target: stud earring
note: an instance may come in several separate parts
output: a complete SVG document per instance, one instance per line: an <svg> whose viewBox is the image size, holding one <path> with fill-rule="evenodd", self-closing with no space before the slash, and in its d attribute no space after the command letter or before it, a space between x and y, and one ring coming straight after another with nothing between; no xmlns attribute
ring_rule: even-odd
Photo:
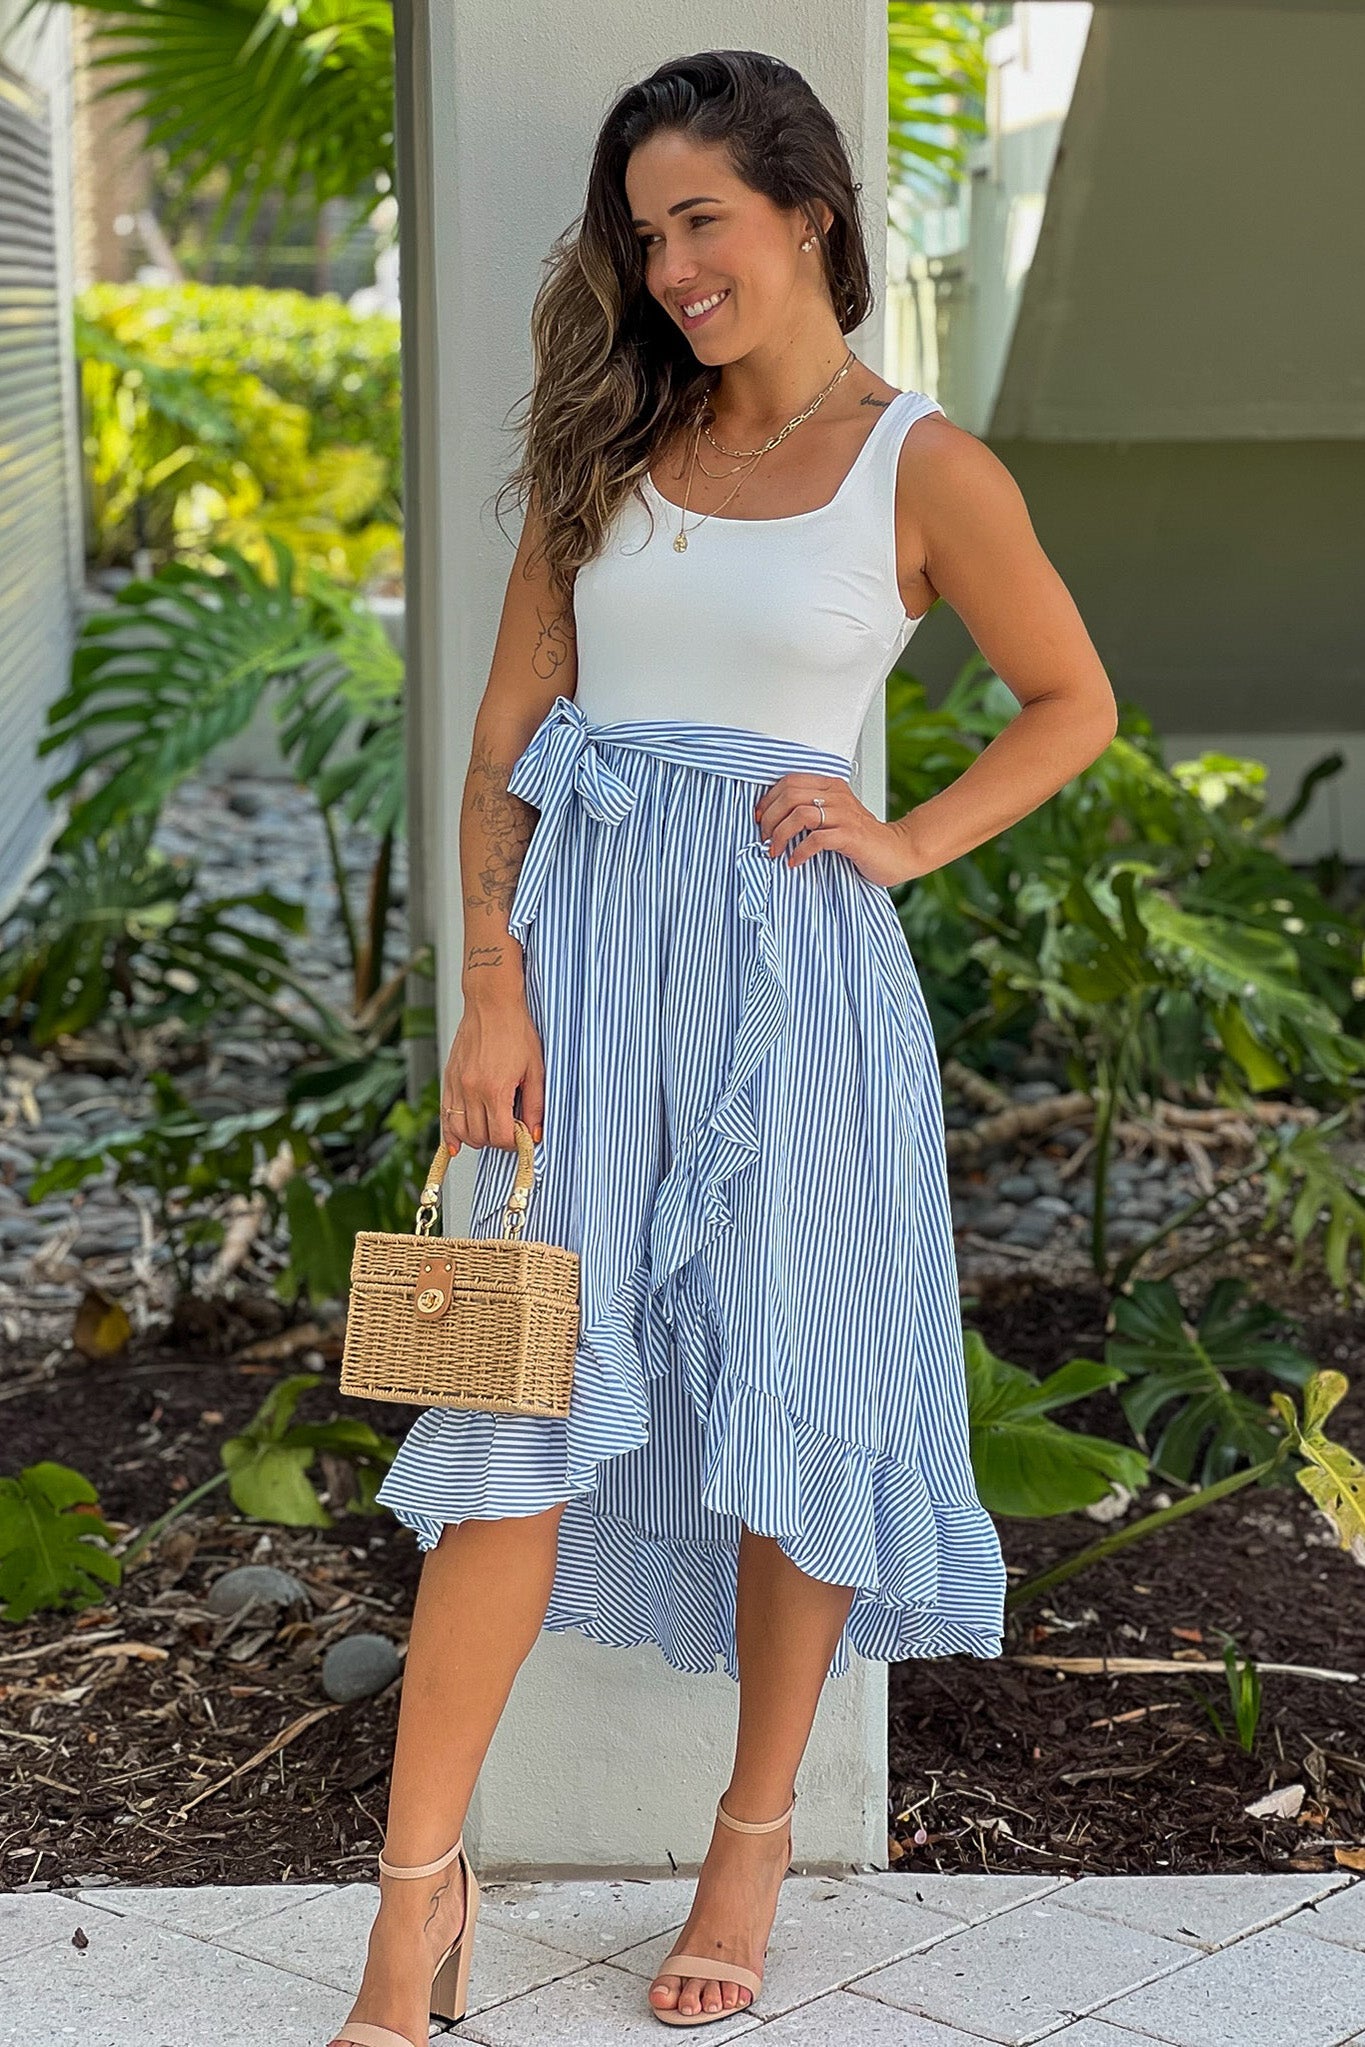
<svg viewBox="0 0 1365 2047"><path fill-rule="evenodd" d="M814 237L809 237L802 242L800 246L803 251L808 250L814 246Z"/></svg>

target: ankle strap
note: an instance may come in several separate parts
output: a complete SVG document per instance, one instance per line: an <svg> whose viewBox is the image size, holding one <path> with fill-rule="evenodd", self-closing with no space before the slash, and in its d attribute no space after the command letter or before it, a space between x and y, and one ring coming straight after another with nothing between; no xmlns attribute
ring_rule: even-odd
<svg viewBox="0 0 1365 2047"><path fill-rule="evenodd" d="M378 1863L382 1872L392 1877L404 1877L417 1878L437 1873L451 1863L463 1850L462 1834L452 1848L442 1857L422 1865L408 1866L399 1866L388 1861L383 1851L379 1852Z"/></svg>
<svg viewBox="0 0 1365 2047"><path fill-rule="evenodd" d="M764 1833L775 1830L790 1819L795 1807L796 1799L795 1793L787 1810L770 1822L748 1822L735 1818L728 1813L719 1800L717 1806L717 1814L722 1823L734 1830L752 1834Z"/></svg>

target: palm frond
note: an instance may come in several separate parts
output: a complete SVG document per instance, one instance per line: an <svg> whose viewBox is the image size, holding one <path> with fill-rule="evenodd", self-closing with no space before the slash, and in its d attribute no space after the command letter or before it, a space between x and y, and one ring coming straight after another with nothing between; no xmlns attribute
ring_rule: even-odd
<svg viewBox="0 0 1365 2047"><path fill-rule="evenodd" d="M126 585L113 606L88 618L73 659L70 687L53 705L38 750L40 756L75 743L76 763L44 792L53 800L80 784L93 768L113 767L92 793L75 803L57 845L69 846L130 815L155 812L165 797L216 745L244 729L269 684L313 664L328 663L331 633L314 604L294 592L292 556L279 542L274 543L275 582L268 582L242 555L223 550L223 573L172 563L154 580Z"/></svg>
<svg viewBox="0 0 1365 2047"><path fill-rule="evenodd" d="M326 670L312 669L293 677L283 692L280 707L281 742L300 779L310 786L325 807L345 800L346 816L380 836L406 829L406 769L403 691L404 665L374 613L319 577L311 584L316 602L332 613L337 635L332 644L335 660ZM342 739L358 733L357 743L351 753L332 758Z"/></svg>
<svg viewBox="0 0 1365 2047"><path fill-rule="evenodd" d="M996 9L970 4L914 4L914 0L890 0L888 27L888 175L891 188L906 187L927 203L939 200L966 169L966 152L972 138L986 132L982 115L987 67L984 46Z"/></svg>
<svg viewBox="0 0 1365 2047"><path fill-rule="evenodd" d="M393 27L389 0L81 0L95 27L96 65L111 74L100 94L132 97L140 106L151 144L164 151L169 167L193 185L224 178L223 215L236 200L246 198L249 219L269 192L318 207L332 199L356 199L375 191L378 176L393 176Z"/></svg>

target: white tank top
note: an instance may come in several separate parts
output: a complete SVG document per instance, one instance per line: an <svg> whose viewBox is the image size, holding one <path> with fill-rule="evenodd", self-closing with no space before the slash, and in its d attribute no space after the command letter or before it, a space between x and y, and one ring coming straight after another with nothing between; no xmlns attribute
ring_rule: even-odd
<svg viewBox="0 0 1365 2047"><path fill-rule="evenodd" d="M579 674L574 701L592 723L668 719L700 721L763 732L855 758L859 734L876 691L923 615L907 615L897 584L895 497L898 456L905 433L917 419L944 408L923 393L903 390L885 407L832 500L813 510L772 519L710 516L694 528L689 512L687 551L674 550L681 514L644 478L645 503L632 491L621 508L597 556L580 568L573 588Z"/></svg>

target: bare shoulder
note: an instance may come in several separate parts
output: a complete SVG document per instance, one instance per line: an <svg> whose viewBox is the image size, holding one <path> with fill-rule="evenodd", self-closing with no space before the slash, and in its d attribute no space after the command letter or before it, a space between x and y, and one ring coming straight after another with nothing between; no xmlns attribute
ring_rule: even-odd
<svg viewBox="0 0 1365 2047"><path fill-rule="evenodd" d="M1117 716L1112 688L1074 599L1039 539L1021 488L1003 461L977 436L937 413L916 420L907 431L898 469L896 526L899 581L908 612L919 614L938 596L958 615L984 658L1022 704L1039 695L1071 694L1081 716L1114 726Z"/></svg>
<svg viewBox="0 0 1365 2047"><path fill-rule="evenodd" d="M898 457L896 508L926 521L1017 522L1027 519L1022 493L1010 470L982 440L938 411L914 419L904 435Z"/></svg>
<svg viewBox="0 0 1365 2047"><path fill-rule="evenodd" d="M979 487L982 483L1002 483L1013 487L1013 479L1003 463L983 441L940 411L931 411L914 418L903 435L899 452L898 482L913 481L917 486L946 491Z"/></svg>
<svg viewBox="0 0 1365 2047"><path fill-rule="evenodd" d="M984 562L990 545L1037 546L1023 496L1009 469L981 439L940 412L929 412L912 421L899 448L895 502L899 581L907 612L920 616L938 596L952 594L945 588L944 565L968 552Z"/></svg>

